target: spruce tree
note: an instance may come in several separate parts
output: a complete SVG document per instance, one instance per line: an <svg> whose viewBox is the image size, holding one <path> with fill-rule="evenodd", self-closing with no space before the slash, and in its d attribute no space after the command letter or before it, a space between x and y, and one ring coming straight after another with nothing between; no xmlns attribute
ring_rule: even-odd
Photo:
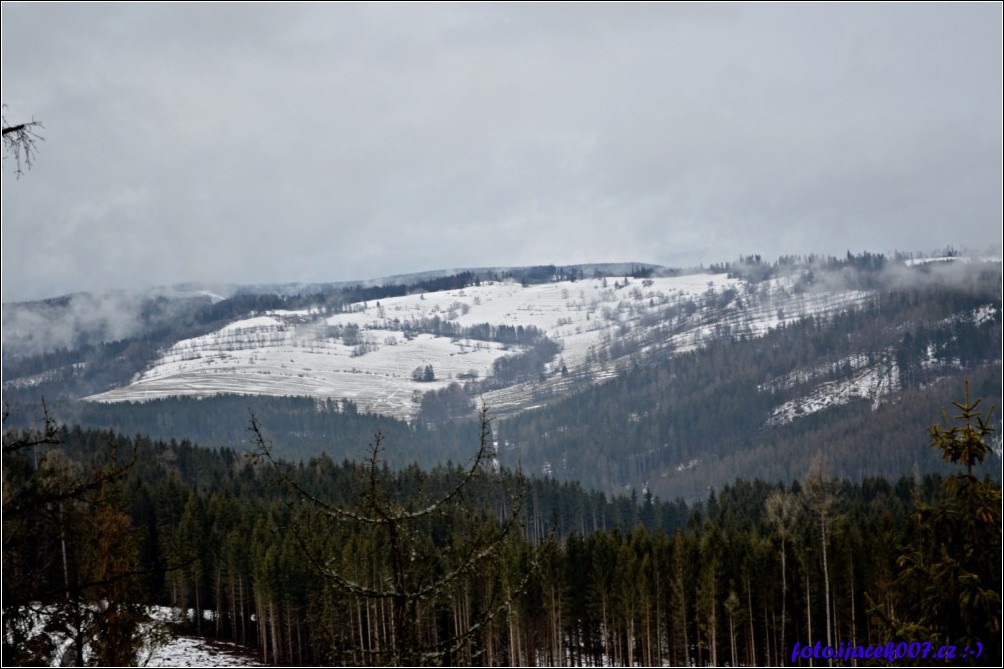
<svg viewBox="0 0 1004 669"><path fill-rule="evenodd" d="M968 648L967 660L999 666L1001 658L1001 569L1002 555L1001 526L1001 488L989 480L979 481L972 469L992 453L987 440L994 431L989 425L993 412L992 407L984 414L980 408L981 400L971 401L967 382L964 402L952 402L959 412L952 421L945 414L942 425L936 424L928 430L932 447L939 449L945 462L964 465L966 471L946 477L942 484L942 497L935 505L917 501L915 518L920 530L921 542L903 553L898 560L902 570L900 580L904 593L915 600L912 621L895 623L898 635L906 639L956 645L960 654Z"/></svg>

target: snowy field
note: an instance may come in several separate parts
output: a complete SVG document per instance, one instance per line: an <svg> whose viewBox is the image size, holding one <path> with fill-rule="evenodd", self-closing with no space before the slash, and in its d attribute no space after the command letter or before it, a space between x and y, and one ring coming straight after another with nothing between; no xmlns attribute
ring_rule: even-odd
<svg viewBox="0 0 1004 669"><path fill-rule="evenodd" d="M781 323L812 314L824 314L852 307L870 298L862 291L796 292L789 277L755 284L721 274L695 274L651 279L590 279L525 286L510 282L486 282L476 287L406 296L352 305L347 312L329 315L316 311L272 311L234 322L211 334L178 342L165 351L153 365L126 386L87 398L99 402L136 401L172 396L203 396L230 393L351 399L362 409L403 418L414 417L421 394L465 379L490 377L496 359L521 353L520 348L489 341L421 334L405 337L406 329L434 320L466 327L481 324L534 327L562 346L562 352L549 364L544 385L559 393L569 378L597 381L616 373L617 359L608 355L614 342L631 342L634 352L667 347L677 351L691 350L711 338L732 334L759 336ZM523 410L534 403L540 379L487 394L490 405ZM429 365L435 370L434 382L414 381L414 369ZM556 373L563 364L569 372L565 379Z"/></svg>

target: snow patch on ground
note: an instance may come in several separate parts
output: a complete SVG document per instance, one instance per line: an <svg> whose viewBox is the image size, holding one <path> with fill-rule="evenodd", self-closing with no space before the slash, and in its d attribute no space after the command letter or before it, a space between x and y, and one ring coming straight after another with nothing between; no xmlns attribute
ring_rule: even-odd
<svg viewBox="0 0 1004 669"><path fill-rule="evenodd" d="M997 319L998 315L998 310L995 305L990 304L979 307L973 311L972 318L975 325L980 326L987 322L991 322Z"/></svg>
<svg viewBox="0 0 1004 669"><path fill-rule="evenodd" d="M146 651L139 659L139 666L156 667L250 667L267 666L257 661L248 654L247 650L235 644L185 636L178 636L161 645Z"/></svg>
<svg viewBox="0 0 1004 669"><path fill-rule="evenodd" d="M799 418L833 407L843 405L859 399L870 399L873 411L896 392L900 385L898 365L891 361L884 361L861 368L856 369L849 378L823 383L808 393L794 400L786 402L775 408L767 422L768 425L780 425L789 423Z"/></svg>
<svg viewBox="0 0 1004 669"><path fill-rule="evenodd" d="M178 623L184 618L182 610L177 608L164 606L152 606L147 610L157 632L149 637L149 642L140 652L137 659L139 666L160 667L249 667L267 666L257 661L249 650L233 643L206 639L185 635L174 635L169 631L172 623ZM211 619L212 611L203 611L203 619ZM189 609L187 618L191 618L194 612Z"/></svg>
<svg viewBox="0 0 1004 669"><path fill-rule="evenodd" d="M181 609L164 606L151 606L147 608L148 621L141 624L142 645L136 656L137 666L162 667L253 667L266 666L256 660L253 652L236 644L183 635L175 635L172 630L173 624L182 621ZM46 631L51 617L54 613L51 608L35 605L32 615L32 628L27 632L29 639L41 635L49 637L56 649L54 654L57 664L62 657L63 663L75 657L73 637L65 633ZM93 653L87 639L82 650L85 664L93 660ZM205 611L204 615L211 615L213 611Z"/></svg>
<svg viewBox="0 0 1004 669"><path fill-rule="evenodd" d="M261 316L237 321L224 326L218 333L231 332L238 332L259 330L267 330L270 328L281 328L285 323L274 316Z"/></svg>

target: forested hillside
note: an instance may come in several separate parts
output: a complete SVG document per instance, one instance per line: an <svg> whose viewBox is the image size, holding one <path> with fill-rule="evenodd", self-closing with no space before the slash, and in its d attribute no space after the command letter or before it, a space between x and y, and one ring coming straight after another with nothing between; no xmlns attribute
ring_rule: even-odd
<svg viewBox="0 0 1004 669"><path fill-rule="evenodd" d="M499 432L526 467L608 490L646 485L665 496L701 497L708 486L720 485L740 471L769 480L790 480L804 470L816 449L826 449L838 474L857 480L866 475L897 477L916 465L926 473L931 465L911 454L923 416L935 415L940 401L962 377L971 379L975 390L999 406L1001 395L1001 318L998 277L988 274L968 285L900 289L879 294L874 304L829 318L810 317L777 328L759 338L733 337L718 339L691 353L637 355L632 366L608 381L502 422ZM984 319L980 310L986 304L997 304L997 310Z"/></svg>
<svg viewBox="0 0 1004 669"><path fill-rule="evenodd" d="M895 647L921 654L927 644L981 644L981 655L968 661L993 666L1000 661L1000 487L969 477L866 478L855 484L832 476L820 457L790 485L739 479L690 506L645 494L610 498L577 485L494 469L489 431L467 437L480 462L425 469L387 470L382 457L408 447L388 441L357 463L323 457L294 465L267 459L273 447L259 428L248 453L55 425L31 434L7 431L4 442L4 664L50 662L61 647L102 663L125 664L143 641L144 604L164 604L190 611L184 628L196 634L237 642L272 664L450 664L517 665L790 664L794 642ZM964 419L933 435L949 457L975 462L987 456L985 429L962 441L957 427L976 427L987 406L962 402ZM943 591L931 580L942 550L932 539L947 537L941 518L959 532L946 550L962 557L954 568L980 574L975 582L962 577L954 587L975 588L970 595ZM920 437L914 443L917 461L940 459ZM906 554L913 571L899 568ZM918 517L917 504L932 505Z"/></svg>
<svg viewBox="0 0 1004 669"><path fill-rule="evenodd" d="M582 269L547 266L507 272L466 272L383 286L350 286L307 295L235 295L224 300L186 298L185 307L161 300L145 303L144 335L85 346L25 357L4 353L4 396L11 426L31 424L43 399L61 420L93 427L232 448L246 442L249 411L261 416L286 458L355 458L377 427L410 449L392 464L427 466L462 460L475 406L483 400L498 418L499 462L609 493L649 490L665 498L703 499L710 487L722 487L739 471L767 480L791 482L804 471L816 450L827 450L835 474L851 479L939 471L940 464L917 459L911 449L923 418L936 413L943 398L968 379L979 394L998 405L1001 398L1001 263L950 258L924 262L865 253L844 258L783 258L771 264L755 256L689 276L642 266L621 277L584 276ZM26 310L40 318L47 310L70 309L70 301ZM169 314L178 315L176 326L164 329Z"/></svg>

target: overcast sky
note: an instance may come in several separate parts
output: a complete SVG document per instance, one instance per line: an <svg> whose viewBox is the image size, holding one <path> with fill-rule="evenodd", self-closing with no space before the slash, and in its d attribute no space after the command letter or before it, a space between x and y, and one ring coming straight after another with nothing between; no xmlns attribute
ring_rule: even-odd
<svg viewBox="0 0 1004 669"><path fill-rule="evenodd" d="M19 180L5 158L2 179L2 300L34 299L82 290L127 289L189 281L243 283L361 279L412 271L469 266L628 261L684 266L734 259L741 254L843 254L847 251L930 251L946 247L1000 250L1002 234L1002 3L805 5L448 5L18 4L2 3L2 96L8 123L34 117L45 125L36 164Z"/></svg>

